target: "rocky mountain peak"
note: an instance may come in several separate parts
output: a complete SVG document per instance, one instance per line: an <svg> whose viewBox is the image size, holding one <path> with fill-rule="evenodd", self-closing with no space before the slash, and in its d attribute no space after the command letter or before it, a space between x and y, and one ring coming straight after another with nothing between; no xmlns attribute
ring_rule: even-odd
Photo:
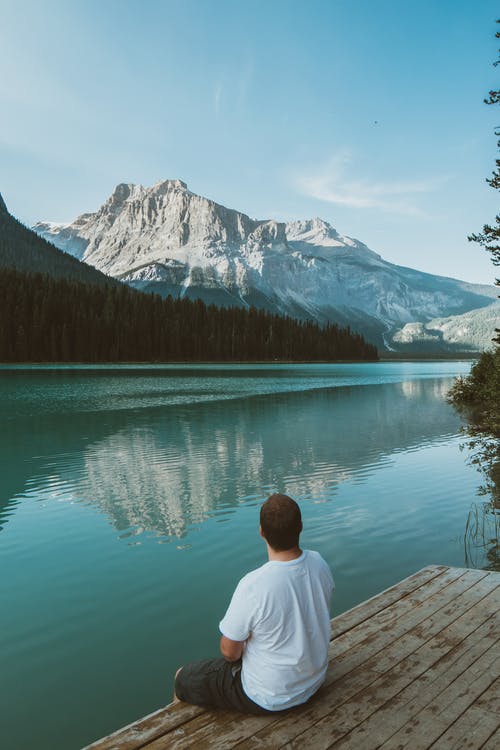
<svg viewBox="0 0 500 750"><path fill-rule="evenodd" d="M110 200L118 202L126 200L130 195L133 190L136 186L134 184L120 183L117 184L110 197Z"/></svg>
<svg viewBox="0 0 500 750"><path fill-rule="evenodd" d="M1 194L0 195L0 213L8 213L8 210L4 201Z"/></svg>
<svg viewBox="0 0 500 750"><path fill-rule="evenodd" d="M118 215L122 210L124 205L136 190L136 189L141 187L134 184L118 183L109 197L98 212L98 214L107 214Z"/></svg>
<svg viewBox="0 0 500 750"><path fill-rule="evenodd" d="M334 240L337 244L341 243L344 244L343 239L335 229L326 221L318 217L310 219L294 221L287 224L287 236L289 240L294 240L307 242L315 244L324 244L324 240Z"/></svg>
<svg viewBox="0 0 500 750"><path fill-rule="evenodd" d="M156 193L162 193L166 192L170 190L175 190L188 191L188 187L186 183L179 179L167 179L165 180L161 180L154 184L150 190Z"/></svg>
<svg viewBox="0 0 500 750"><path fill-rule="evenodd" d="M189 192L186 183L178 179L167 179L156 182L153 186L146 188L139 184L129 183L118 183L104 205L122 207L125 202L129 200L136 200L141 201L150 196L159 197L171 192Z"/></svg>
<svg viewBox="0 0 500 750"><path fill-rule="evenodd" d="M169 178L148 187L121 182L102 206L94 214L83 214L70 224L56 225L45 222L35 225L36 231L60 247L102 271L137 287L167 295L200 297L208 302L228 306L252 304L286 314L326 322L348 323L382 345L387 345L392 332L413 321L424 322L486 306L496 298L495 290L423 274L389 264L360 241L340 234L330 223L319 217L285 223L270 219L258 220L190 191L184 181Z"/></svg>

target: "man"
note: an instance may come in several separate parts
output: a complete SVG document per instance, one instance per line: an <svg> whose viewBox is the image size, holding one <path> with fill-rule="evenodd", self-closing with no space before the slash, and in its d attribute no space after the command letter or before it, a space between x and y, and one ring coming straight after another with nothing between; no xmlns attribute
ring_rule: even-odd
<svg viewBox="0 0 500 750"><path fill-rule="evenodd" d="M252 714L267 714L291 708L307 701L318 689L324 681L328 664L328 648L330 633L330 600L334 585L330 569L318 552L299 549L299 536L302 530L300 507L287 495L273 494L263 505L260 512L260 533L266 542L269 561L242 578L235 591L228 609L219 626L222 634L220 647L223 658L205 660L184 666L176 673L175 694L178 699L209 708L233 709Z"/></svg>

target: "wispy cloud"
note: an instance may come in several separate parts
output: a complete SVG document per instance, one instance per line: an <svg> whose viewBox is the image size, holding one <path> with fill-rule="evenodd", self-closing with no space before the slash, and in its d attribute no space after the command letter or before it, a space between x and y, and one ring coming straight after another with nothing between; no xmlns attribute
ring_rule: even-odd
<svg viewBox="0 0 500 750"><path fill-rule="evenodd" d="M220 113L221 101L223 92L223 88L222 83L218 82L214 88L213 101L214 110L217 115Z"/></svg>
<svg viewBox="0 0 500 750"><path fill-rule="evenodd" d="M233 69L222 74L213 86L212 101L214 113L218 116L223 113L232 112L237 112L241 113L245 110L249 93L253 84L255 66L255 62L253 56L247 56L238 67L236 64Z"/></svg>
<svg viewBox="0 0 500 750"><path fill-rule="evenodd" d="M331 158L326 165L321 168L303 174L296 178L296 187L304 194L322 201L334 204L363 209L375 208L383 211L406 215L421 216L425 214L412 198L418 194L426 194L436 190L450 178L441 176L423 179L386 181L361 178L352 178L352 158L349 152L345 151Z"/></svg>

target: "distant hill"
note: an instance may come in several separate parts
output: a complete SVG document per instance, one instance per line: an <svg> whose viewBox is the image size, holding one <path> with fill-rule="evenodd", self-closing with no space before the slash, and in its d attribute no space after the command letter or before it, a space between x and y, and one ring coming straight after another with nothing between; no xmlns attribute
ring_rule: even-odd
<svg viewBox="0 0 500 750"><path fill-rule="evenodd" d="M470 311L461 315L452 316L434 319L426 323L408 323L391 337L390 342L391 348L399 352L415 352L419 350L430 352L444 351L450 353L455 351L476 353L492 347L492 340L496 326L500 326L500 301L487 307Z"/></svg>
<svg viewBox="0 0 500 750"><path fill-rule="evenodd" d="M67 253L62 251L22 224L9 213L3 198L0 193L0 268L32 273L45 273L53 277L100 285L109 284L116 286L119 282L107 276L93 267L82 262Z"/></svg>

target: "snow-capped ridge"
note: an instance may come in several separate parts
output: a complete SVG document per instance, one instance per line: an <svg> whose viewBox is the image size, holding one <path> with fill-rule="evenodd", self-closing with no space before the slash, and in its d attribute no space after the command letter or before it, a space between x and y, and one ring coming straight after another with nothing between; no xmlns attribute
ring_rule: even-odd
<svg viewBox="0 0 500 750"><path fill-rule="evenodd" d="M341 255L360 258L364 257L366 261L382 260L381 256L368 248L364 243L349 237L342 235L329 223L318 217L311 219L288 222L286 226L287 241L295 248L309 255L313 255L325 258L332 258Z"/></svg>
<svg viewBox="0 0 500 750"><path fill-rule="evenodd" d="M164 180L159 180L152 186L151 190L156 192L160 190L165 191L174 189L188 191L188 187L186 183L179 179L168 179Z"/></svg>
<svg viewBox="0 0 500 750"><path fill-rule="evenodd" d="M254 219L243 213L191 192L181 179L159 180L151 187L121 182L96 212L83 214L67 226L40 221L33 229L55 244L102 271L138 287L163 294L195 296L222 305L254 305L292 316L348 324L381 344L386 334L414 321L424 322L488 305L496 299L495 289L422 273L390 264L360 241L341 234L329 223L319 217L285 223L270 219Z"/></svg>
<svg viewBox="0 0 500 750"><path fill-rule="evenodd" d="M287 223L287 235L290 240L301 240L315 243L320 240L324 242L332 241L334 242L339 240L340 236L336 230L326 221L318 217L310 219L293 221Z"/></svg>

